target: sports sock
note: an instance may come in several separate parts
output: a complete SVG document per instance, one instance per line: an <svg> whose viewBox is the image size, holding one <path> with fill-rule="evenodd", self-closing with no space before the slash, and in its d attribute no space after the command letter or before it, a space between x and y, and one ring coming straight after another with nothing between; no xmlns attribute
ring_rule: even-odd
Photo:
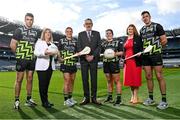
<svg viewBox="0 0 180 120"><path fill-rule="evenodd" d="M69 92L68 97L69 99L72 98L72 92Z"/></svg>
<svg viewBox="0 0 180 120"><path fill-rule="evenodd" d="M149 99L150 97L153 101L153 92L149 92Z"/></svg>
<svg viewBox="0 0 180 120"><path fill-rule="evenodd" d="M166 102L166 94L162 94L162 101L165 102Z"/></svg>
<svg viewBox="0 0 180 120"><path fill-rule="evenodd" d="M64 93L64 100L65 102L68 98L68 94L66 93Z"/></svg>
<svg viewBox="0 0 180 120"><path fill-rule="evenodd" d="M18 101L19 101L19 96L15 96L15 102Z"/></svg>
<svg viewBox="0 0 180 120"><path fill-rule="evenodd" d="M108 97L111 97L112 99L112 92L108 92Z"/></svg>
<svg viewBox="0 0 180 120"><path fill-rule="evenodd" d="M30 100L31 99L31 95L28 95L27 98L27 100Z"/></svg>
<svg viewBox="0 0 180 120"><path fill-rule="evenodd" d="M117 101L120 101L121 103L121 94L119 93L117 93Z"/></svg>

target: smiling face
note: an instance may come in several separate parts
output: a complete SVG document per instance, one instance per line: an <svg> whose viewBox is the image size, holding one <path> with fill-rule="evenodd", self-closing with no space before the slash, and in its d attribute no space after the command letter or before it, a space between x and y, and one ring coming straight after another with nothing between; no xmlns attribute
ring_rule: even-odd
<svg viewBox="0 0 180 120"><path fill-rule="evenodd" d="M106 36L107 40L112 40L113 39L113 35L112 31L108 30L107 32L106 30Z"/></svg>
<svg viewBox="0 0 180 120"><path fill-rule="evenodd" d="M25 19L25 23L26 27L31 28L33 24L34 20L34 18L30 16L26 16Z"/></svg>
<svg viewBox="0 0 180 120"><path fill-rule="evenodd" d="M151 17L148 13L144 13L142 16L142 21L147 25L149 25L151 21Z"/></svg>
<svg viewBox="0 0 180 120"><path fill-rule="evenodd" d="M134 35L134 30L132 26L128 27L128 31L127 29L128 35Z"/></svg>
<svg viewBox="0 0 180 120"><path fill-rule="evenodd" d="M51 39L51 31L50 30L46 30L44 34L46 36L44 36L46 41L49 42Z"/></svg>
<svg viewBox="0 0 180 120"><path fill-rule="evenodd" d="M65 33L67 38L72 38L73 32L72 28L66 28Z"/></svg>
<svg viewBox="0 0 180 120"><path fill-rule="evenodd" d="M84 26L86 29L86 31L91 31L93 26L92 20L88 19L86 19L84 25Z"/></svg>

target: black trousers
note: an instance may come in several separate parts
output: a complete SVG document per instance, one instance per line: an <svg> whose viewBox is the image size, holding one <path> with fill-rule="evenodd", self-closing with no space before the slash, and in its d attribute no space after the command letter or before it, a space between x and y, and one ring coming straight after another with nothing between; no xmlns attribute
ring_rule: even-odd
<svg viewBox="0 0 180 120"><path fill-rule="evenodd" d="M52 74L53 71L51 67L50 67L45 71L37 71L39 82L39 91L41 100L43 104L48 102L48 89L50 81Z"/></svg>
<svg viewBox="0 0 180 120"><path fill-rule="evenodd" d="M90 70L91 86L91 97L92 99L96 99L97 93L97 65L96 61L94 64L93 62L91 63L86 62L84 63L85 62L81 63L81 71L83 86L84 94L84 98L85 96L88 100L90 98L90 94L89 83L89 70Z"/></svg>

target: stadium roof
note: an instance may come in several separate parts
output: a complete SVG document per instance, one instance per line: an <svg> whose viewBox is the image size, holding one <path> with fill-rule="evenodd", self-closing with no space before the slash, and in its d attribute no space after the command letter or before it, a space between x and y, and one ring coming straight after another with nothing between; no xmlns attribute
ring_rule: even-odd
<svg viewBox="0 0 180 120"><path fill-rule="evenodd" d="M2 45L5 46L3 45L9 46L10 38L11 40L10 36L12 36L14 31L16 31L14 30L21 26L23 26L23 22L19 21L11 21L6 18L0 16L0 34L1 38L3 36L7 36L9 41L7 43L7 40L1 41L0 42L1 47ZM180 28L176 28L178 29L168 30L165 31L168 38L180 37ZM55 44L56 43L58 42L55 42L62 38L66 36L63 34L61 33L63 32L57 31L53 31L53 36ZM41 35L42 30L39 26L35 25L32 27L35 28L38 33L38 37L40 38L40 33ZM125 36L121 36L116 38L119 39L119 38L123 40L124 40ZM77 36L73 36L76 38L77 38Z"/></svg>
<svg viewBox="0 0 180 120"><path fill-rule="evenodd" d="M12 35L15 30L16 29L21 26L23 26L23 22L19 21L10 21L7 19L3 17L0 17L0 35L3 34L12 36ZM55 31L54 33L53 31L53 37L55 41L56 41L65 36L66 35L62 34L63 33L59 31ZM33 28L35 28L38 33L38 37L40 37L40 32L41 34L42 30L39 26L34 25Z"/></svg>

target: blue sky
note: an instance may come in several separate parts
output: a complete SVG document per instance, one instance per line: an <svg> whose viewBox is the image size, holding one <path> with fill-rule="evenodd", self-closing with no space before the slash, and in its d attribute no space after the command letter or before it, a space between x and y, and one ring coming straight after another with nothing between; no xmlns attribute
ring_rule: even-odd
<svg viewBox="0 0 180 120"><path fill-rule="evenodd" d="M35 25L41 26L41 28L45 27L49 27L54 31L58 30L64 33L64 29L68 26L73 27L74 31L74 35L77 35L80 31L84 30L83 23L85 18L92 18L94 23L93 29L100 31L102 37L104 37L105 30L109 28L113 29L116 37L123 35L125 35L127 26L132 23L136 25L137 29L139 29L143 26L143 22L141 20L141 15L140 15L143 10L147 10L150 11L152 17L152 21L157 22L163 25L165 29L171 29L180 27L180 22L179 18L180 14L180 0L1 0L0 16L7 17L10 21L15 20L24 21L24 14L27 12L32 12L35 16Z"/></svg>

